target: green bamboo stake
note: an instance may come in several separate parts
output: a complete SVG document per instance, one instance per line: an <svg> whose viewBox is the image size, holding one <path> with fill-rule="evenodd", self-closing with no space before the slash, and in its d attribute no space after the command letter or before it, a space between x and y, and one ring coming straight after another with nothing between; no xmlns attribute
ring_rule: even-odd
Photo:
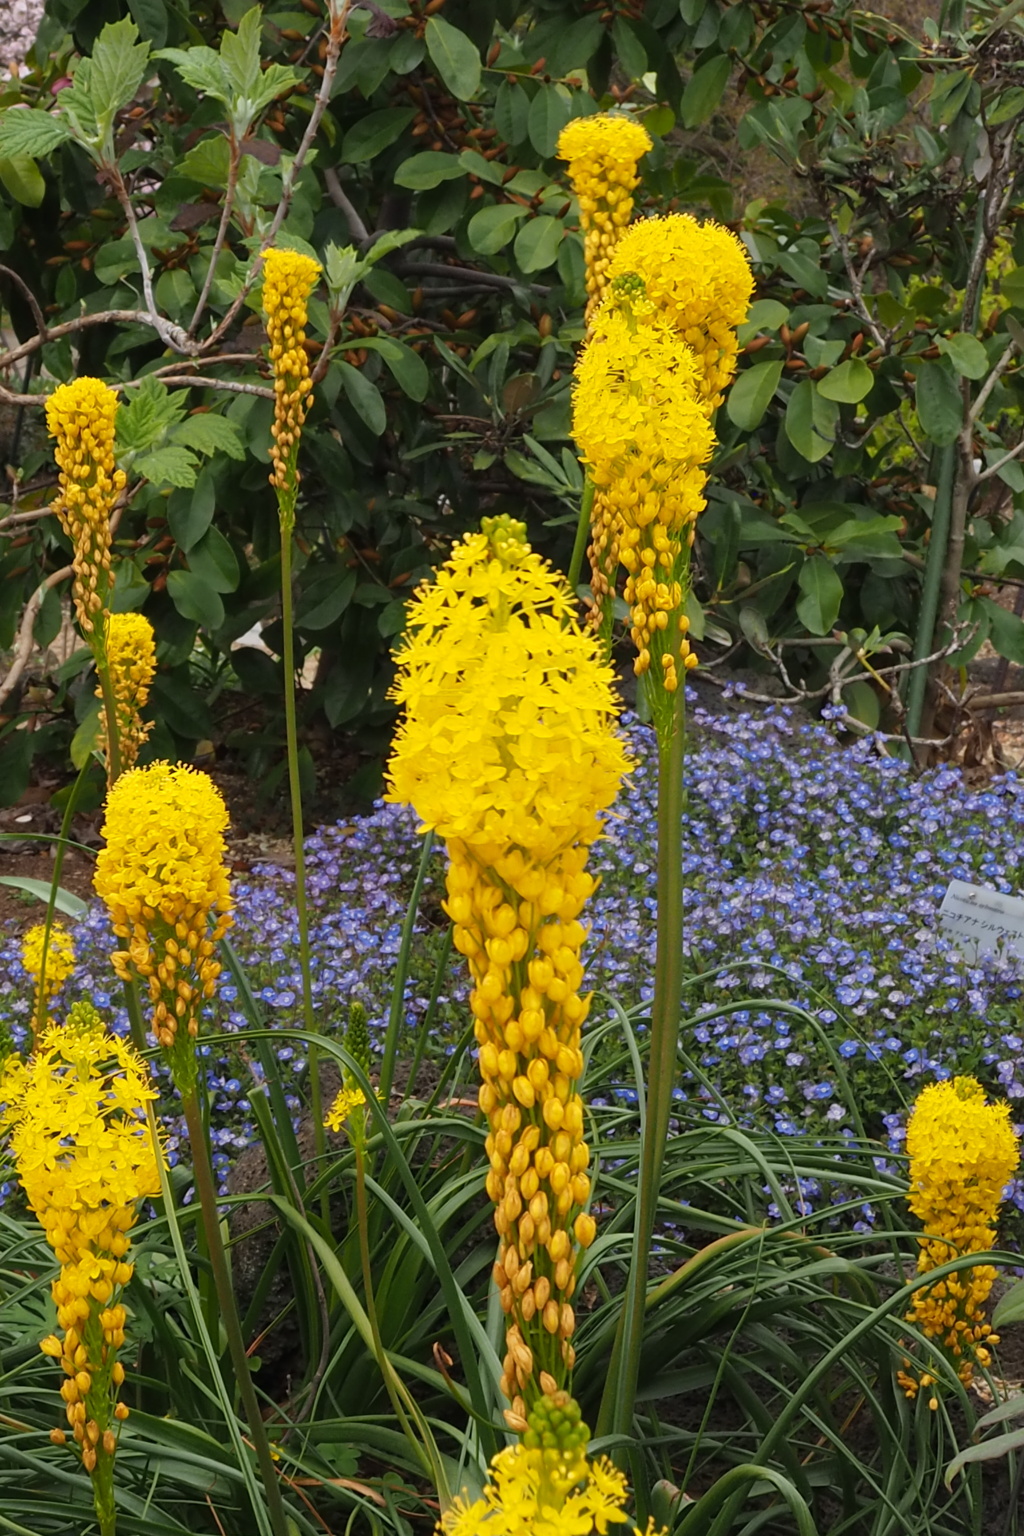
<svg viewBox="0 0 1024 1536"><path fill-rule="evenodd" d="M587 476L583 489L575 538L567 579L570 590L575 598L579 586L583 562L590 534L591 519L595 490L592 480Z"/></svg>
<svg viewBox="0 0 1024 1536"><path fill-rule="evenodd" d="M907 692L906 725L908 737L914 738L919 735L928 679L928 668L921 663L934 649L935 630L942 580L947 554L956 463L956 444L939 449L936 494L913 652L913 661L917 663L911 673Z"/></svg>

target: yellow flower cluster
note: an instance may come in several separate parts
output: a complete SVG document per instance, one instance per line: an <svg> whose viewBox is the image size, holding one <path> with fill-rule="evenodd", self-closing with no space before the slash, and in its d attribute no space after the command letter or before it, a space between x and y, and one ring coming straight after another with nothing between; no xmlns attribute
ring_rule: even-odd
<svg viewBox="0 0 1024 1536"><path fill-rule="evenodd" d="M613 252L631 218L634 190L638 183L637 164L653 143L642 124L623 115L601 113L574 119L562 130L557 143L557 157L567 161L569 178L578 201L583 232L589 320L604 291Z"/></svg>
<svg viewBox="0 0 1024 1536"><path fill-rule="evenodd" d="M295 251L270 249L264 255L263 305L269 342L270 358L274 373L275 417L272 427L271 483L285 499L285 514L292 515L298 482L297 458L300 433L312 402L312 385L305 345L308 298L321 274L321 268L315 260Z"/></svg>
<svg viewBox="0 0 1024 1536"><path fill-rule="evenodd" d="M35 982L32 1018L33 1030L38 1030L50 1000L73 970L76 962L72 938L61 925L55 923L51 925L47 943L45 924L33 925L23 936L21 957L23 966Z"/></svg>
<svg viewBox="0 0 1024 1536"><path fill-rule="evenodd" d="M727 229L711 221L701 224L689 214L680 213L638 221L625 233L615 249L608 270L608 280L634 273L643 280L648 296L663 319L674 328L698 360L697 392L710 413L722 402L723 394L735 371L738 348L736 330L748 312L753 289L753 278L748 256L740 240Z"/></svg>
<svg viewBox="0 0 1024 1536"><path fill-rule="evenodd" d="M456 1498L437 1528L447 1536L588 1536L593 1531L603 1536L609 1526L629 1523L623 1507L628 1493L625 1477L605 1457L589 1462L584 1452L590 1435L575 1401L544 1372L541 1379L544 1394L533 1407L520 1444L501 1450L492 1460L489 1479L479 1500Z"/></svg>
<svg viewBox="0 0 1024 1536"><path fill-rule="evenodd" d="M611 670L600 661L594 639L581 633L571 617L568 587L527 545L522 525L500 517L459 543L434 584L420 589L409 606L409 639L398 657L399 675L393 692L406 708L389 767L389 800L413 804L424 824L447 839L447 909L454 922L454 945L467 957L474 985L470 999L480 1051L480 1105L489 1122L487 1184L501 1241L494 1275L508 1320L503 1387L512 1403L512 1421L522 1422L536 1364L560 1380L572 1365L576 1246L592 1242L596 1224L587 1212L589 1151L583 1139L583 1105L576 1088L582 1069L580 1030L588 1009L579 954L586 933L579 916L596 883L586 870L588 852L630 763L613 726L618 707Z"/></svg>
<svg viewBox="0 0 1024 1536"><path fill-rule="evenodd" d="M103 830L105 845L98 854L94 884L109 910L115 933L128 945L111 957L121 979L140 977L147 981L153 1006L152 1023L157 1043L168 1051L178 1087L185 1094L194 1086L196 1071L194 1045L202 1002L213 997L220 969L215 946L230 924L232 903L225 860L228 814L223 799L208 776L184 766L159 762L124 773L108 793Z"/></svg>
<svg viewBox="0 0 1024 1536"><path fill-rule="evenodd" d="M115 702L115 724L123 770L132 767L152 728L141 720L141 711L147 702L151 683L156 670L154 631L148 620L138 613L106 614L105 631L106 660ZM105 709L101 709L101 734L107 745L107 761L110 761L109 729ZM103 698L102 688L96 688L97 697Z"/></svg>
<svg viewBox="0 0 1024 1536"><path fill-rule="evenodd" d="M677 689L680 669L697 663L685 639L689 621L680 611L695 521L704 504L705 465L715 444L710 422L697 392L698 368L692 352L650 302L638 277L616 278L595 322L594 332L577 365L573 401L573 432L596 489L591 558L596 571L607 570L610 550L627 570L626 601L630 608L637 675L648 671L654 658L666 692ZM607 599L595 576L595 601Z"/></svg>
<svg viewBox="0 0 1024 1536"><path fill-rule="evenodd" d="M139 1200L160 1193L158 1155L144 1118L146 1103L157 1098L144 1063L129 1046L110 1033L90 1004L77 1004L63 1026L49 1025L29 1061L14 1060L7 1065L0 1086L11 1149L29 1205L40 1221L61 1268L51 1287L61 1333L44 1339L41 1350L61 1363L67 1420L87 1471L109 1485L116 1442L115 1423L128 1415L116 1398L125 1373L116 1355L125 1338L126 1312L119 1295L134 1271L127 1255ZM64 1444L65 1432L55 1429L51 1438Z"/></svg>
<svg viewBox="0 0 1024 1536"><path fill-rule="evenodd" d="M110 582L110 515L127 478L114 464L114 443L117 400L113 390L97 379L85 377L57 387L46 402L47 428L56 441L55 452L60 478L60 491L54 505L73 547L74 597L81 630L88 643L96 644L96 619L105 606Z"/></svg>
<svg viewBox="0 0 1024 1536"><path fill-rule="evenodd" d="M916 1100L907 1128L907 1150L910 1161L909 1206L926 1231L919 1241L918 1274L924 1274L960 1256L984 1251L995 1246L995 1226L1003 1192L1019 1165L1019 1148L1007 1104L986 1104L982 1087L974 1078L960 1077L927 1086ZM938 1341L952 1357L962 1381L969 1385L975 1364L989 1364L988 1346L999 1342L984 1318L984 1308L997 1272L988 1264L957 1272L916 1293L908 1318L930 1339ZM908 1397L935 1383L934 1374L909 1375L910 1361L898 1378Z"/></svg>

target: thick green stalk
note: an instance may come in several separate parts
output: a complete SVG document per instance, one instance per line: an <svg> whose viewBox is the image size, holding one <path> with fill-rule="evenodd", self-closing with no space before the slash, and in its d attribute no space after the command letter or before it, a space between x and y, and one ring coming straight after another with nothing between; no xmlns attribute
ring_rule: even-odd
<svg viewBox="0 0 1024 1536"><path fill-rule="evenodd" d="M649 1261L676 1074L683 972L682 833L685 749L685 673L674 695L671 729L659 743L657 952L646 1095L646 1115L631 1268L598 1422L598 1435L611 1433L628 1436L631 1432L642 1345Z"/></svg>
<svg viewBox="0 0 1024 1536"><path fill-rule="evenodd" d="M195 1182L220 1309L220 1320L225 1332L238 1389L265 1490L269 1515L275 1536L290 1536L286 1514L264 1424L252 1380L221 1233L217 1197L207 1143L195 1090L182 1097L182 1105L190 1142Z"/></svg>
<svg viewBox="0 0 1024 1536"><path fill-rule="evenodd" d="M947 553L957 451L954 443L939 450L936 493L913 651L913 660L918 664L910 674L907 696L906 726L908 735L913 738L919 735L930 668L919 663L934 649L935 627Z"/></svg>
<svg viewBox="0 0 1024 1536"><path fill-rule="evenodd" d="M424 883L434 844L434 833L427 831L423 840L418 868L403 924L401 940L391 992L391 1001L379 1081L379 1091L385 1106L389 1102L393 1083L401 1027L405 1013L405 984L407 979L415 924Z"/></svg>
<svg viewBox="0 0 1024 1536"><path fill-rule="evenodd" d="M111 676L105 655L101 656L97 654L94 659L101 688L103 704L106 720L107 749L108 755L107 770L108 788L112 788L122 771L122 761L117 723L116 703Z"/></svg>
<svg viewBox="0 0 1024 1536"><path fill-rule="evenodd" d="M283 635L282 652L287 755L295 862L295 898L298 922L304 1029L313 1037L318 1034L313 1012L309 922L305 870L303 821L296 720L291 549L294 518L281 506L281 582ZM327 1148L320 1077L319 1052L311 1043L308 1057L311 1105L317 1172L323 1172ZM326 1230L330 1230L329 1194L325 1185L321 1198L321 1213Z"/></svg>
<svg viewBox="0 0 1024 1536"><path fill-rule="evenodd" d="M590 534L591 519L595 490L592 480L588 475L584 483L576 534L567 579L574 598L580 582L583 562Z"/></svg>

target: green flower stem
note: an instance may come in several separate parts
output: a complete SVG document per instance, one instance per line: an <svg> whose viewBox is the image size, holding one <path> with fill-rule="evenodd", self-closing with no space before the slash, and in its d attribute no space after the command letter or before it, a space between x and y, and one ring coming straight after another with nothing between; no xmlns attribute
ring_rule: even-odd
<svg viewBox="0 0 1024 1536"><path fill-rule="evenodd" d="M116 1536L116 1509L114 1499L114 1465L112 1457L104 1453L97 1461L95 1469L91 1475L94 1506L101 1536Z"/></svg>
<svg viewBox="0 0 1024 1536"><path fill-rule="evenodd" d="M583 562L590 534L591 517L595 492L594 485L588 474L584 484L576 533L567 579L571 592L575 598L581 575Z"/></svg>
<svg viewBox="0 0 1024 1536"><path fill-rule="evenodd" d="M100 683L105 714L108 755L107 770L108 788L112 788L122 771L123 767L117 722L116 703L111 676L105 653L97 646L94 655L97 674Z"/></svg>
<svg viewBox="0 0 1024 1536"><path fill-rule="evenodd" d="M225 1332L238 1389L265 1490L269 1515L275 1536L289 1536L288 1523L266 1431L253 1384L224 1247L208 1144L195 1090L182 1097L182 1105L190 1142L195 1182L220 1309L220 1320Z"/></svg>
<svg viewBox="0 0 1024 1536"><path fill-rule="evenodd" d="M665 741L659 738L658 851L658 908L656 964L646 1096L646 1109L632 1263L596 1433L630 1436L640 1364L650 1254L676 1074L683 969L682 818L684 803L685 723L685 672L680 668L679 686L672 697L671 728Z"/></svg>
<svg viewBox="0 0 1024 1536"><path fill-rule="evenodd" d="M313 1012L309 922L305 870L302 801L299 769L296 714L291 551L294 522L294 491L289 506L284 494L280 500L282 625L283 629L282 653L287 755L295 861L295 898L298 919L304 1029L314 1038L318 1033ZM318 1049L311 1043L308 1055L311 1109L317 1174L325 1168L327 1147L323 1108ZM329 1195L325 1184L321 1197L321 1216L326 1230L330 1231Z"/></svg>
<svg viewBox="0 0 1024 1536"><path fill-rule="evenodd" d="M399 1034L405 1014L405 985L408 973L412 942L423 887L434 844L434 833L429 831L424 836L414 885L406 911L391 992L391 1001L379 1081L379 1091L385 1107L389 1103L393 1082L399 1042Z"/></svg>

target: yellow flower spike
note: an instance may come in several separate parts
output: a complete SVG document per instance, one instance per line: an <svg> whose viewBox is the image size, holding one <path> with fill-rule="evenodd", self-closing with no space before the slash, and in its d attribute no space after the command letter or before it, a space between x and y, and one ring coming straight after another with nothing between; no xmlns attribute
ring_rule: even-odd
<svg viewBox="0 0 1024 1536"><path fill-rule="evenodd" d="M574 119L561 131L555 153L568 163L568 174L579 204L581 226L583 230L588 301L587 312L588 322L599 302L607 282L613 252L632 216L633 192L638 183L637 164L653 143L642 124L624 115L601 113Z"/></svg>
<svg viewBox="0 0 1024 1536"><path fill-rule="evenodd" d="M21 958L24 968L34 980L32 1026L34 1032L45 1019L45 1012L50 1000L74 969L75 957L73 942L70 935L60 924L52 923L47 944L45 924L33 925L23 936ZM44 964L44 943L46 947Z"/></svg>
<svg viewBox="0 0 1024 1536"><path fill-rule="evenodd" d="M102 1521L113 1514L114 1426L128 1411L116 1398L125 1373L115 1354L124 1342L125 1309L118 1300L120 1289L131 1278L132 1266L123 1262L140 1200L160 1193L159 1158L144 1117L146 1104L157 1097L144 1064L129 1045L109 1033L93 1007L85 1003L73 1006L65 1026L48 1025L31 1059L8 1067L0 1084L10 1148L29 1205L38 1218L61 1267L51 1286L60 1331L41 1340L41 1352L59 1362L64 1376L60 1389L73 1442L93 1482L95 1504ZM51 1431L53 1444L68 1444L64 1430Z"/></svg>
<svg viewBox="0 0 1024 1536"><path fill-rule="evenodd" d="M1020 1154L1007 1103L987 1105L982 1087L974 1078L960 1077L927 1086L916 1099L907 1127L907 1150L910 1161L910 1189L908 1203L926 1231L919 1241L918 1274L924 1274L957 1257L990 1249L995 1245L997 1220L1003 1192L1019 1166ZM993 1266L981 1264L916 1292L907 1318L951 1357L965 1386L972 1381L974 1366L989 1364L988 1346L999 1342L984 1318L984 1307L997 1274ZM908 1359L897 1378L909 1397L935 1381L933 1370L915 1374Z"/></svg>
<svg viewBox="0 0 1024 1536"><path fill-rule="evenodd" d="M132 767L152 727L142 722L141 712L148 700L150 688L156 669L155 639L152 624L137 612L105 615L105 649L115 707L115 728L118 737L123 770ZM100 711L101 738L106 742L107 760L110 760L109 730L105 708ZM97 697L103 698L103 688L96 688Z"/></svg>
<svg viewBox="0 0 1024 1536"><path fill-rule="evenodd" d="M126 484L125 474L114 466L114 444L117 397L111 388L97 379L85 377L57 387L46 402L47 427L54 440L60 487L54 506L73 547L74 599L80 626L87 642L95 648L99 640L96 631L100 614L106 606L111 577L109 520L118 496Z"/></svg>
<svg viewBox="0 0 1024 1536"><path fill-rule="evenodd" d="M538 1370L562 1381L573 1364L574 1224L589 1196L582 1104L574 1087L583 1068L579 1034L588 1009L579 954L587 932L579 917L596 884L584 865L630 762L613 726L618 708L611 670L601 661L596 640L576 626L566 583L530 550L521 524L499 517L457 545L432 585L419 588L409 607L407 641L399 653L394 695L406 708L390 760L388 799L413 804L423 823L445 837L449 859L447 893L455 946L468 960L473 985L470 1000L480 1052L480 1108L489 1120L487 1189L500 1242L495 1278L507 1322L502 1386L511 1404L535 1398Z"/></svg>
<svg viewBox="0 0 1024 1536"><path fill-rule="evenodd" d="M682 213L637 221L619 240L608 267L608 281L635 273L645 285L647 296L657 312L694 352L699 370L697 392L709 413L722 403L723 393L735 371L738 348L736 329L746 317L753 291L753 277L749 259L740 238L711 220L701 224L690 215Z"/></svg>
<svg viewBox="0 0 1024 1536"><path fill-rule="evenodd" d="M222 797L208 776L187 767L158 762L123 773L108 793L103 833L105 844L97 858L94 886L107 906L115 932L128 946L111 956L118 975L127 980L137 976L147 982L153 1007L152 1022L156 1042L167 1052L180 1092L193 1089L197 1073L195 1047L202 1002L213 997L220 971L215 947L230 925L232 902L225 859L228 813Z"/></svg>
<svg viewBox="0 0 1024 1536"><path fill-rule="evenodd" d="M270 480L278 494L282 515L288 521L293 519L299 476L297 465L299 438L312 401L312 382L304 343L309 297L321 274L321 266L313 259L295 251L271 249L264 254L262 303L267 327L270 359L274 375L275 413L270 454L272 465Z"/></svg>

